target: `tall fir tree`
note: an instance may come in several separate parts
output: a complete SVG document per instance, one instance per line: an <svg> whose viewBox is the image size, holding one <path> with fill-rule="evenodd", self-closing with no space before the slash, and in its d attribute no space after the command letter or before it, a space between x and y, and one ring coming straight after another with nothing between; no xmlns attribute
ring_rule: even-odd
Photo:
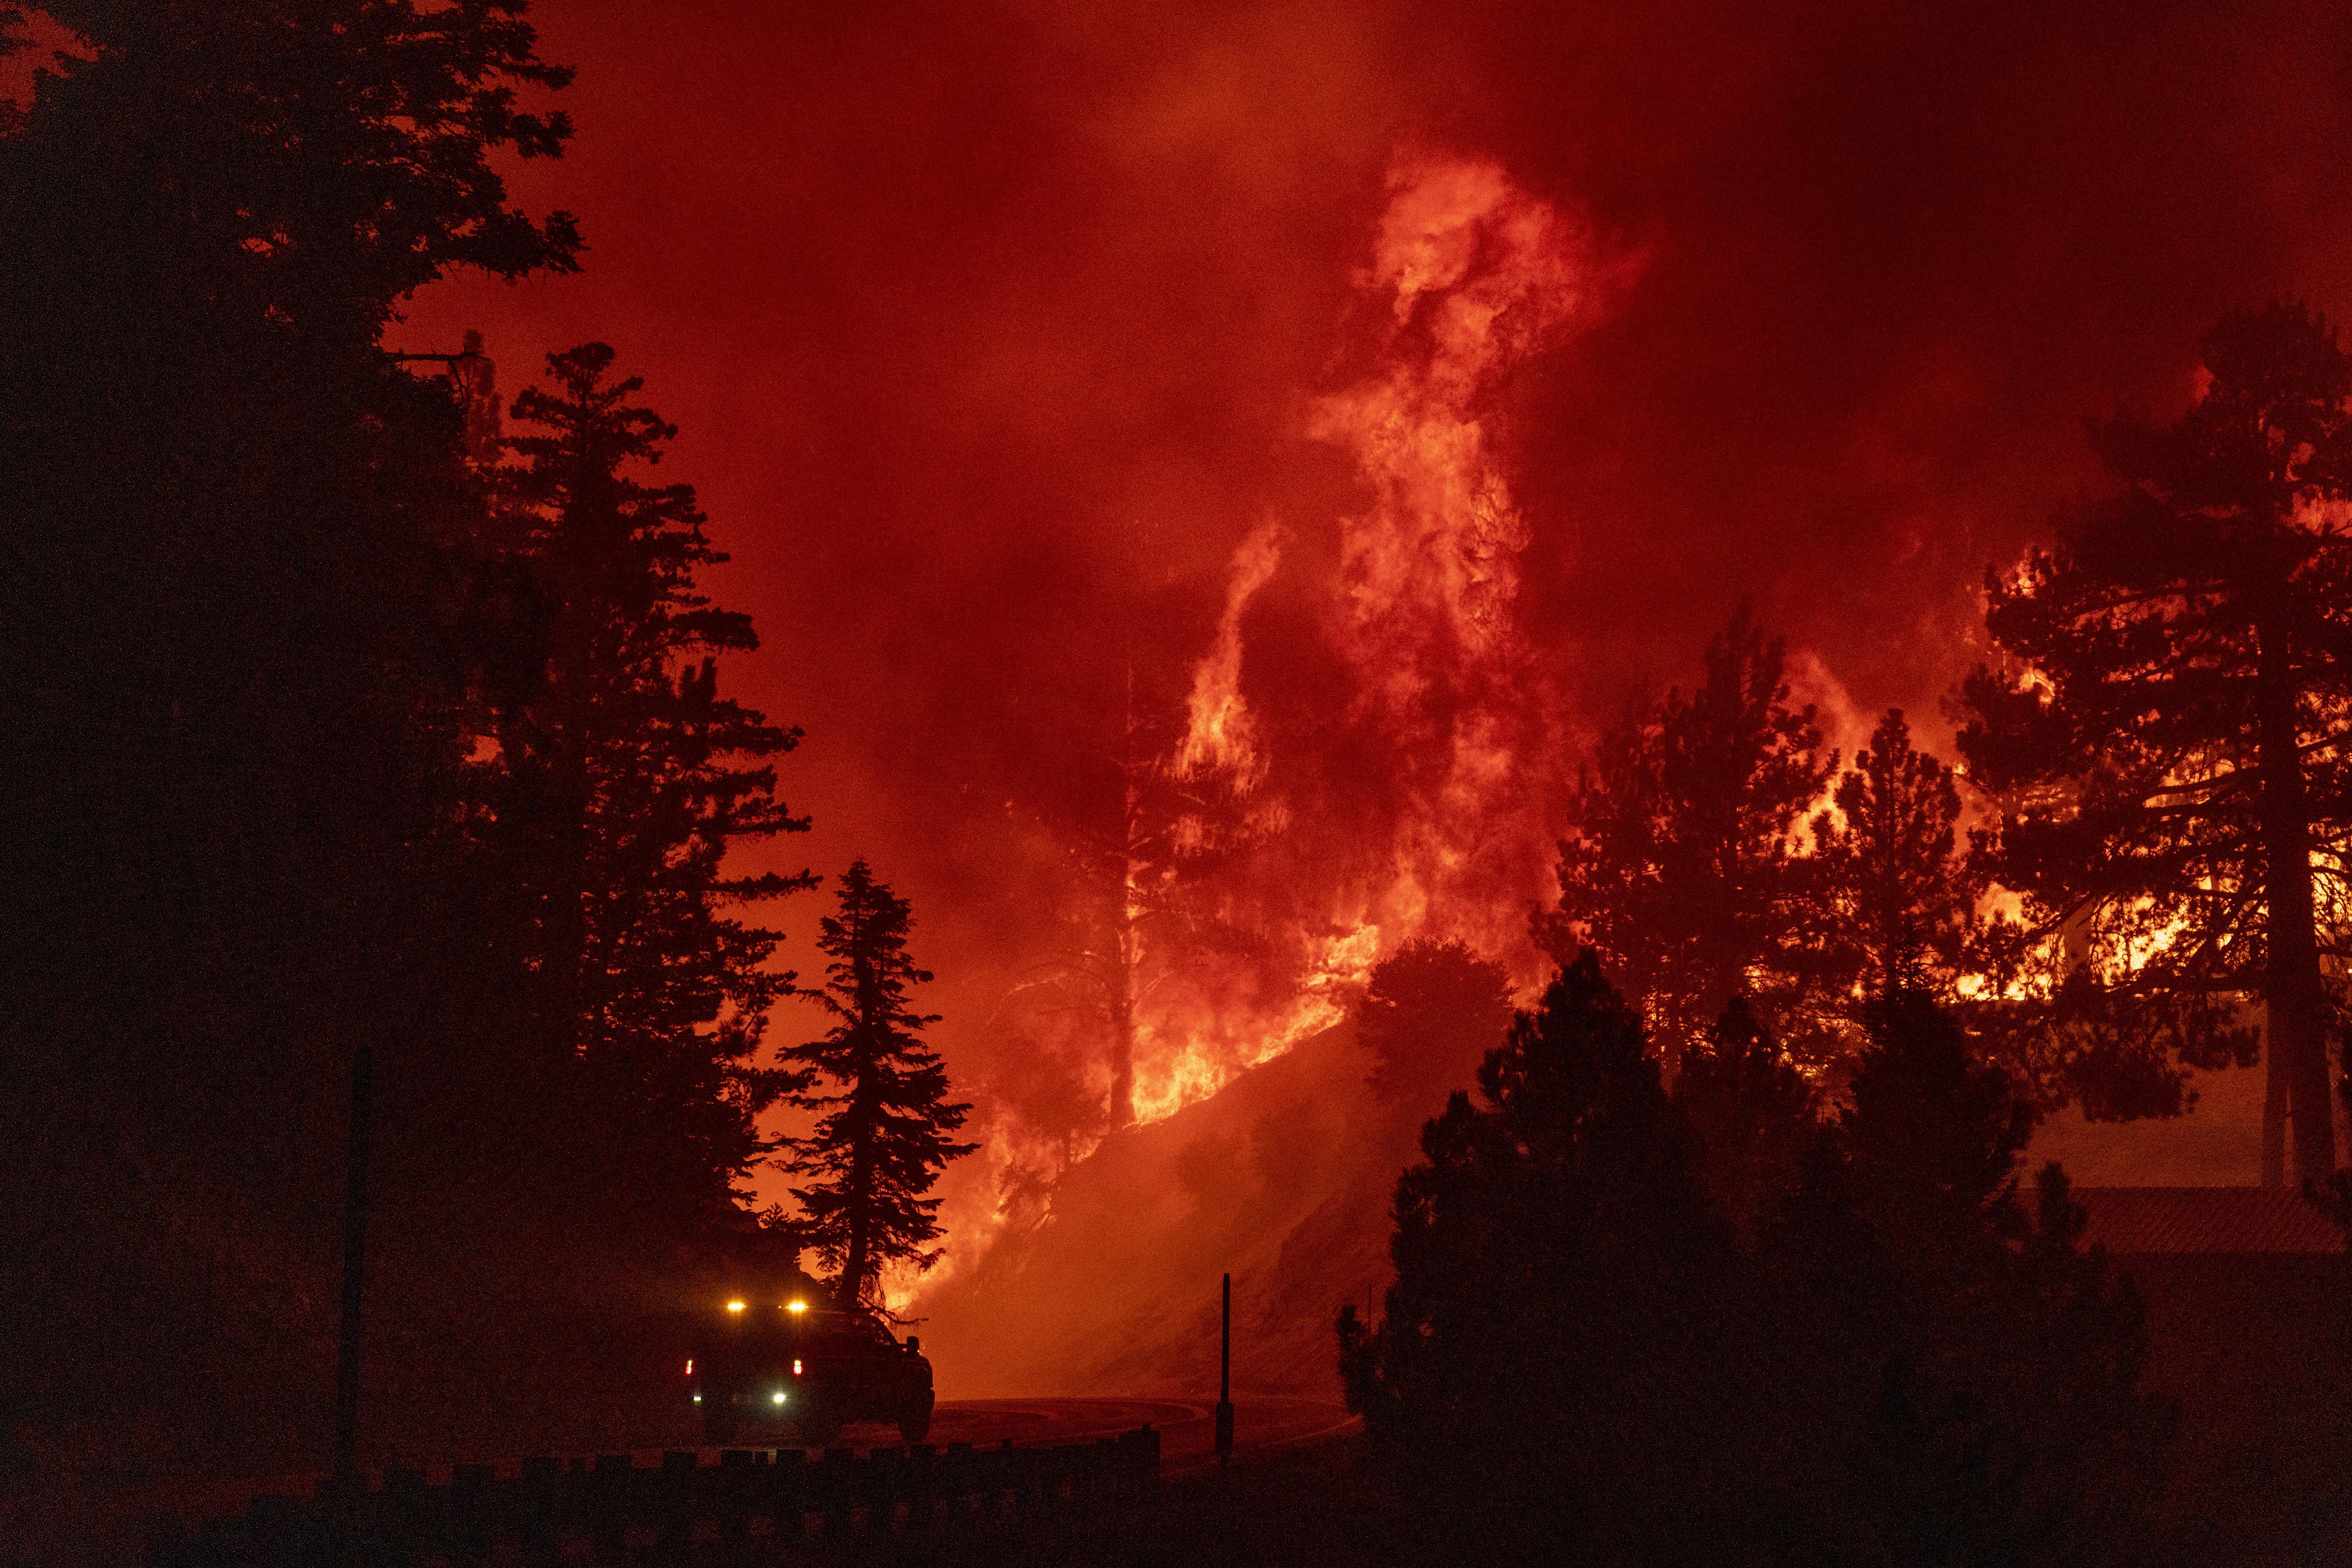
<svg viewBox="0 0 2352 1568"><path fill-rule="evenodd" d="M480 698L516 668L488 602L488 563L472 543L483 513L453 399L387 356L386 329L406 294L467 267L509 278L572 268L580 240L562 214L534 221L509 203L505 161L558 153L569 127L519 99L569 77L541 60L517 0L427 7L371 0L223 0L194 7L133 0L55 0L39 9L77 41L0 127L0 619L14 696L0 750L13 791L0 835L1 1092L27 1132L0 1153L0 1273L45 1284L0 1304L0 1337L56 1380L11 1384L10 1405L29 1419L143 1423L216 1455L306 1418L295 1362L319 1328L302 1303L328 1300L341 1188L342 1097L353 1046L373 1045L381 1131L371 1193L376 1239L430 1234L421 1189L500 1135L500 1092L521 1098L500 1031L483 1025L515 978L469 914L483 873L464 757ZM190 1310L131 1317L110 1304L176 1296L192 1278L212 1284ZM202 1309L250 1287L251 1312ZM183 1219L158 1226L153 1203L166 1190ZM404 1276L387 1260L370 1286L396 1289Z"/></svg>
<svg viewBox="0 0 2352 1568"><path fill-rule="evenodd" d="M1669 1495L1681 1511L1671 1532L1650 1540L1662 1561L1691 1548L1712 1500L1693 1484L1707 1438L1682 1390L1710 1384L1706 1297L1722 1278L1727 1236L1705 1208L1689 1152L1636 1013L1607 982L1591 952L1575 958L1480 1066L1475 1100L1459 1090L1422 1132L1423 1157L1396 1184L1391 1255L1397 1273L1377 1327L1342 1313L1340 1369L1350 1405L1363 1414L1376 1452L1393 1458L1456 1517L1486 1513L1511 1535L1490 1545L1515 1553L1579 1542L1608 1561L1666 1520Z"/></svg>
<svg viewBox="0 0 2352 1568"><path fill-rule="evenodd" d="M950 1142L971 1107L947 1101L948 1079L939 1058L921 1045L921 1030L940 1019L911 1011L908 988L932 979L905 952L912 910L859 860L841 879L838 912L823 920L818 946L832 958L824 987L809 994L838 1019L835 1027L822 1038L778 1053L799 1080L791 1103L821 1116L812 1133L789 1142L782 1166L794 1174L822 1179L793 1193L803 1207L806 1234L834 1272L838 1303L877 1306L882 1270L894 1263L927 1271L939 1258L938 1200L927 1196L944 1165L978 1146Z"/></svg>
<svg viewBox="0 0 2352 1568"><path fill-rule="evenodd" d="M1950 767L1914 745L1903 711L1889 709L1834 791L1835 815L1824 810L1813 818L1812 832L1822 894L1817 912L1827 929L1829 957L1846 989L1864 997L1918 989L1948 1001L1968 962L1979 889L1957 847L1959 794Z"/></svg>
<svg viewBox="0 0 2352 1568"><path fill-rule="evenodd" d="M2352 495L2352 365L2326 321L2300 304L2280 304L2224 319L2200 345L2209 384L2193 406L2168 426L2129 415L2093 426L2094 445L2119 485L2057 521L2057 542L2012 574L1989 574L1987 626L2009 662L1976 670L1964 688L1972 717L1960 740L1973 778L2002 808L1983 856L1989 875L2023 895L2032 921L2078 941L2077 988L2101 993L2110 1028L2132 1027L2117 1012L2155 1012L2154 1036L2186 1067L2238 1060L2239 1042L2215 997L2251 995L2266 1003L2270 1090L2262 1172L2266 1184L2284 1181L2288 1125L2298 1173L2324 1183L2336 1166L2326 1043L2335 1013L2323 964L2346 893L2342 858L2352 825L2346 731L2352 700L2352 547L2334 506Z"/></svg>
<svg viewBox="0 0 2352 1568"><path fill-rule="evenodd" d="M718 692L717 658L757 647L749 616L716 607L696 584L698 571L726 561L709 542L691 486L642 481L677 429L633 401L642 381L612 377L613 350L591 343L549 358L551 387L521 392L511 413L526 432L508 441L521 460L499 473L514 552L529 571L545 655L541 684L499 716L501 837L516 878L540 1029L591 1129L606 1180L628 1180L680 1217L731 1208L734 1184L770 1150L755 1121L789 1079L756 1060L770 1005L793 978L768 965L780 937L732 912L814 885L811 873L729 875L730 848L808 828L777 799L775 763L801 737Z"/></svg>
<svg viewBox="0 0 2352 1568"><path fill-rule="evenodd" d="M1589 947L1637 1005L1670 1071L1735 996L1745 996L1792 1049L1821 1058L1834 1051L1819 1023L1823 967L1811 944L1810 865L1798 854L1797 828L1835 767L1835 753L1825 753L1812 708L1791 708L1782 641L1766 636L1744 606L1706 651L1701 686L1637 708L1602 741L1597 766L1585 773L1570 802L1571 835L1559 844L1560 903L1535 917L1535 937L1561 963Z"/></svg>

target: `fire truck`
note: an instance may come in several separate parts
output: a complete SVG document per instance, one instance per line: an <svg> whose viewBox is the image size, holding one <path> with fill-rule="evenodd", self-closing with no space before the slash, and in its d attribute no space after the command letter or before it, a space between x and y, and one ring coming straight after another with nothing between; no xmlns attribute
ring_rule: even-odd
<svg viewBox="0 0 2352 1568"><path fill-rule="evenodd" d="M801 1292L774 1302L735 1296L705 1318L686 1368L687 1389L709 1443L733 1444L750 1428L788 1428L806 1446L830 1446L847 1424L871 1422L894 1424L909 1445L926 1439L934 1405L932 1369L913 1335L901 1342L871 1312L837 1310L814 1292Z"/></svg>

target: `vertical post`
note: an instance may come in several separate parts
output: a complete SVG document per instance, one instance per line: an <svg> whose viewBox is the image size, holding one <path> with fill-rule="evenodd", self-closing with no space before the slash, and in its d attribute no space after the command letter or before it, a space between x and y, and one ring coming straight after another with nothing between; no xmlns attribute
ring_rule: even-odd
<svg viewBox="0 0 2352 1568"><path fill-rule="evenodd" d="M362 1303L366 1176L371 1125L372 1048L363 1043L355 1049L352 1067L339 1357L336 1393L333 1479L340 1485L350 1486L356 1483L356 1422L359 1385L359 1344Z"/></svg>
<svg viewBox="0 0 2352 1568"><path fill-rule="evenodd" d="M1228 1463L1234 1445L1234 1408L1230 1399L1232 1289L1230 1272L1223 1276L1221 1327L1221 1365L1220 1395L1214 1416L1215 1451L1222 1468Z"/></svg>

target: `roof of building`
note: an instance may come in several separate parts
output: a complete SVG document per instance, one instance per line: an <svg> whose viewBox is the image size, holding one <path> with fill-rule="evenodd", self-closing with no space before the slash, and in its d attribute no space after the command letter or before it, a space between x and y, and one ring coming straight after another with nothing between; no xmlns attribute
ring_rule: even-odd
<svg viewBox="0 0 2352 1568"><path fill-rule="evenodd" d="M2077 1187L2073 1194L2087 1210L2086 1243L2100 1244L2114 1255L2188 1254L2316 1254L2346 1251L2346 1235L2326 1212L2292 1187Z"/></svg>

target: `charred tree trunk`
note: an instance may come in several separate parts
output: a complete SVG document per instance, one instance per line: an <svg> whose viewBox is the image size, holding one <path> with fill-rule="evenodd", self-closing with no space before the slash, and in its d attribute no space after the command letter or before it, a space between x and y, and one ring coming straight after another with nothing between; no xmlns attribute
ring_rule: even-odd
<svg viewBox="0 0 2352 1568"><path fill-rule="evenodd" d="M854 1133L847 1234L842 1276L847 1286L847 1300L841 1304L845 1310L865 1300L867 1291L867 1277L872 1268L873 1188L872 1114L869 1098L871 1091L862 1079L855 1091L858 1098Z"/></svg>
<svg viewBox="0 0 2352 1568"><path fill-rule="evenodd" d="M1113 948L1109 981L1111 1075L1108 1109L1108 1128L1115 1132L1134 1123L1135 973L1139 958L1139 911L1138 906L1142 797L1135 752L1137 724L1132 663L1127 671L1127 693L1120 762L1123 789L1118 863L1112 921Z"/></svg>
<svg viewBox="0 0 2352 1568"><path fill-rule="evenodd" d="M1110 982L1111 1071L1108 1114L1110 1130L1117 1131L1132 1125L1135 1120L1134 1093L1134 936L1132 917L1123 907L1116 937Z"/></svg>
<svg viewBox="0 0 2352 1568"><path fill-rule="evenodd" d="M851 1173L846 1234L841 1279L847 1285L847 1300L839 1305L852 1309L866 1299L874 1250L874 1146L877 1123L876 1054L884 1003L877 973L868 959L856 960L857 1040L855 1078L851 1087Z"/></svg>
<svg viewBox="0 0 2352 1568"><path fill-rule="evenodd" d="M2334 1132L2326 1051L2326 1003L2318 964L2307 796L2302 765L2296 698L2285 635L2264 626L2262 637L2259 700L2267 957L2268 1068L2272 1089L2265 1106L2284 1089L2285 1117L2293 1134L2294 1173L2298 1178L2325 1183L2335 1169ZM2272 1171L2266 1125L2264 1184L2283 1184L2285 1173Z"/></svg>

